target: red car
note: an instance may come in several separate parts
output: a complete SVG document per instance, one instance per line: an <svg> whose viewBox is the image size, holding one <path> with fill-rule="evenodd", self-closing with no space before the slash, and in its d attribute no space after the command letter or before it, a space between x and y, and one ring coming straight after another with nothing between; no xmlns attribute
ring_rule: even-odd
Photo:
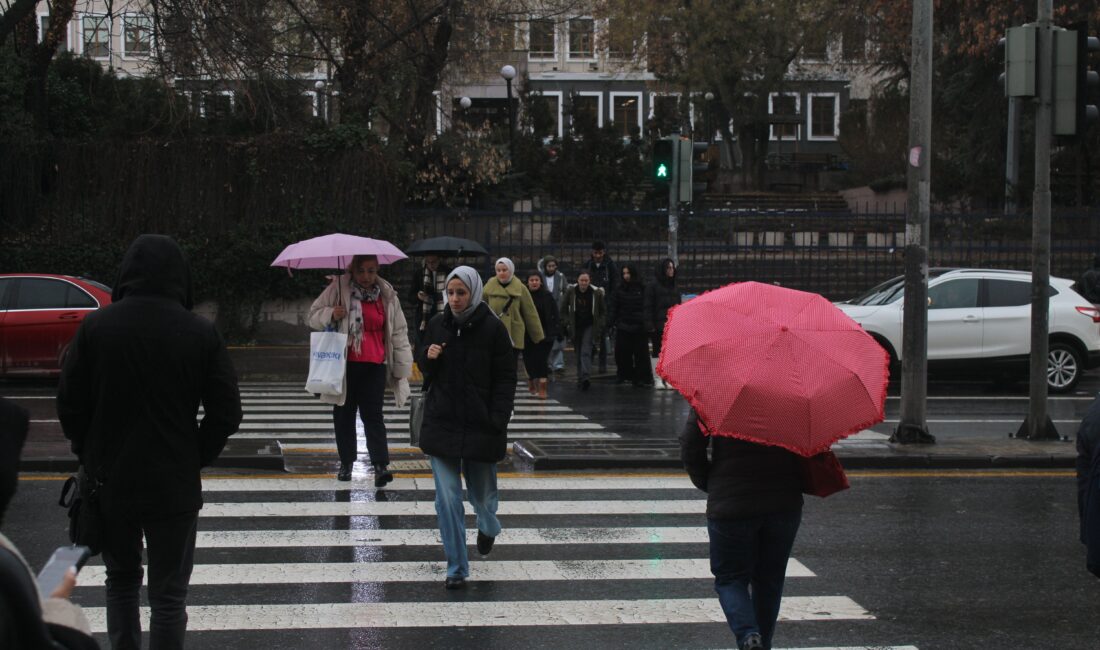
<svg viewBox="0 0 1100 650"><path fill-rule="evenodd" d="M0 274L0 376L8 377L29 376L54 376L59 374L62 357L77 329L87 313L111 303L111 288L88 279L62 275L28 273L24 274Z"/></svg>

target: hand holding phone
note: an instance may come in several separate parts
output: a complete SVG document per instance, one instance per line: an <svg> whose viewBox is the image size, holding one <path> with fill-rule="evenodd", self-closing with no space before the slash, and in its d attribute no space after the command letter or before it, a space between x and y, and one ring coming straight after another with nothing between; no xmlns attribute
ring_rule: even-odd
<svg viewBox="0 0 1100 650"><path fill-rule="evenodd" d="M76 573L83 567L90 555L90 551L87 546L62 546L56 550L38 575L37 582L40 598L44 600L50 598L65 583L66 575L71 568Z"/></svg>

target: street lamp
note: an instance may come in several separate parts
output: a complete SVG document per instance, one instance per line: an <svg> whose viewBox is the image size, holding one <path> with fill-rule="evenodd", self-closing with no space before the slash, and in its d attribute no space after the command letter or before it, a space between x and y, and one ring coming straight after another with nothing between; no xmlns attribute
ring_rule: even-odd
<svg viewBox="0 0 1100 650"><path fill-rule="evenodd" d="M460 107L465 110L470 108L472 104L472 100L466 96L462 96L459 101Z"/></svg>
<svg viewBox="0 0 1100 650"><path fill-rule="evenodd" d="M317 80L314 85L316 93L317 111L318 116L319 116L327 122L327 96L325 96L325 101L323 105L321 101L326 85L325 80Z"/></svg>
<svg viewBox="0 0 1100 650"><path fill-rule="evenodd" d="M715 130L712 117L712 103L716 97L713 92L707 91L704 96L705 102L705 127L707 130L707 142L713 142Z"/></svg>
<svg viewBox="0 0 1100 650"><path fill-rule="evenodd" d="M512 96L512 81L516 75L516 69L511 65L505 65L500 69L500 74L506 83L506 91L508 106L509 128L509 145L510 163L514 163L514 142L515 120L515 113Z"/></svg>
<svg viewBox="0 0 1100 650"><path fill-rule="evenodd" d="M452 124L462 125L463 130L469 131L468 115L466 114L468 110L472 105L472 101L470 97L466 96L461 96L458 102L462 110L462 113L457 115L452 114Z"/></svg>

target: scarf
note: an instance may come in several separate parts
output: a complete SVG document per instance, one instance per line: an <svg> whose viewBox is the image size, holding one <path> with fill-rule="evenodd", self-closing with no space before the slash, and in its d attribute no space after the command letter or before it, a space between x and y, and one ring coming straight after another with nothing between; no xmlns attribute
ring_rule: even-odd
<svg viewBox="0 0 1100 650"><path fill-rule="evenodd" d="M507 281L501 282L501 286L506 286L513 279L515 272L515 265L509 258L501 257L494 264L494 271L495 273L496 266L503 263L507 268L509 272L509 277Z"/></svg>
<svg viewBox="0 0 1100 650"><path fill-rule="evenodd" d="M471 317L482 300L483 283L479 274L472 268L468 266L458 266L447 275L445 284L449 284L451 278L457 278L470 290L470 300L467 306L463 311L456 313L452 312L453 317L457 324L461 326Z"/></svg>
<svg viewBox="0 0 1100 650"><path fill-rule="evenodd" d="M438 302L442 300L445 295L446 280L447 276L442 272L432 271L426 266L424 266L421 284L422 289L432 295L432 302L420 302L421 321L419 327L420 330L426 330L427 324L430 319L435 313Z"/></svg>
<svg viewBox="0 0 1100 650"><path fill-rule="evenodd" d="M351 302L349 313L349 333L354 351L358 354L361 350L363 327L362 302L375 302L379 299L381 289L377 282L369 289L363 287L351 279L349 283Z"/></svg>

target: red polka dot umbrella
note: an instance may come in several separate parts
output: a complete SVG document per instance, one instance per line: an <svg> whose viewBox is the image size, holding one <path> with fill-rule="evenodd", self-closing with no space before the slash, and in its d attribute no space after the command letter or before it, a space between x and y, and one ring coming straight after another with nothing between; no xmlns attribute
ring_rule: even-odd
<svg viewBox="0 0 1100 650"><path fill-rule="evenodd" d="M752 282L730 284L670 309L656 372L681 393L694 408L709 435L729 436L784 448L807 457L827 450L835 441L884 420L889 356L861 327L820 295Z"/></svg>

